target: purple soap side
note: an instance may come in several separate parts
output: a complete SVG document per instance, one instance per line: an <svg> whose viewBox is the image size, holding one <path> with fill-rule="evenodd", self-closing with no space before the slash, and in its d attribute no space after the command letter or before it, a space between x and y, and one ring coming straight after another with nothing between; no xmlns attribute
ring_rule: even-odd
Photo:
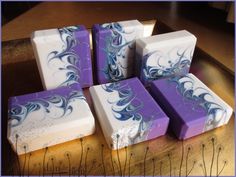
<svg viewBox="0 0 236 177"><path fill-rule="evenodd" d="M79 83L80 83L82 88L88 87L93 85L92 69L91 58L90 44L89 37L89 33L83 25L80 25L78 30L74 32L75 37L78 43L72 49L72 51L76 51L77 55L78 55L79 61L77 64L77 66L79 69Z"/></svg>
<svg viewBox="0 0 236 177"><path fill-rule="evenodd" d="M159 80L153 81L150 86L150 91L153 96L155 99L163 109L170 118L170 125L172 129L175 133L178 138L181 139L185 139L199 134L203 132L205 122L206 118L206 111L202 108L198 108L197 107L198 111L192 111L193 107L193 103L194 104L192 100L188 100L182 97L176 89L177 89L176 85L174 82L170 82L169 79L161 79Z"/></svg>
<svg viewBox="0 0 236 177"><path fill-rule="evenodd" d="M97 36L96 32L97 34L97 25L93 25L92 28L91 33L92 31L92 39L93 51L93 55L94 61L93 59L93 64L92 68L93 66L93 71L94 71L93 73L94 83L98 83L98 73L97 69L98 71L97 64L97 58L98 48L97 50L96 45L97 39L98 41L96 34Z"/></svg>
<svg viewBox="0 0 236 177"><path fill-rule="evenodd" d="M150 92L153 97L162 108L165 112L170 118L170 124L171 128L175 133L176 135L180 135L181 133L181 126L184 125L184 122L176 112L174 109L169 109L167 108L171 107L167 100L166 101L164 97L161 93L154 85L154 84L151 83L150 88ZM173 117L176 117L174 120Z"/></svg>
<svg viewBox="0 0 236 177"><path fill-rule="evenodd" d="M92 29L93 35L94 46L95 58L95 71L97 76L97 80L99 84L103 84L109 82L111 81L106 77L105 70L107 61L106 46L106 41L105 39L111 35L111 31L107 29L101 28L99 24L95 24Z"/></svg>
<svg viewBox="0 0 236 177"><path fill-rule="evenodd" d="M12 97L9 99L8 106L8 126L9 126L8 130L10 131L11 127L15 127L23 123L24 121L27 117L29 113L41 110L42 109L44 113L52 113L51 110L52 106L54 108L60 109L61 114L60 115L54 114L56 118L60 118L73 112L73 107L70 103L74 101L75 99L86 100L79 84L72 84L72 85L51 90L35 93L19 96Z"/></svg>
<svg viewBox="0 0 236 177"><path fill-rule="evenodd" d="M124 84L126 82L134 93L135 94L135 98L138 98L142 104L142 108L136 112L143 116L143 121L145 122L149 122L151 123L148 135L148 139L152 139L160 136L165 134L167 130L169 122L169 118L161 108L155 101L149 93L142 84L138 78L127 79L129 80L119 81Z"/></svg>

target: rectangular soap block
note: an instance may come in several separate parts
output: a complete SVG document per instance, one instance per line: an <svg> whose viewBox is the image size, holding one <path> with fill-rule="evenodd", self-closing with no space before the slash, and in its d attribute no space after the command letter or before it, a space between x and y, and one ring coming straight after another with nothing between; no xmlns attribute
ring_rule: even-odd
<svg viewBox="0 0 236 177"><path fill-rule="evenodd" d="M89 33L82 24L78 26L73 26L65 27L57 29L52 29L36 31L32 34L31 40L33 47L38 67L43 85L46 90L57 88L57 87L70 85L76 83L80 83L81 87L84 88L93 85L91 58L89 38Z"/></svg>
<svg viewBox="0 0 236 177"><path fill-rule="evenodd" d="M212 91L194 75L190 73L184 76L177 76L166 79L162 79L158 80L152 82L150 88L151 93L156 100L162 107L163 109L170 118L170 125L178 138L181 139L186 139L221 126L227 124L232 114L232 108L219 97Z"/></svg>
<svg viewBox="0 0 236 177"><path fill-rule="evenodd" d="M21 96L11 97L9 100L8 135L8 139L13 148L19 155L24 153L33 151L54 145L68 141L92 134L95 130L95 123L94 118L79 84L72 84L72 85L52 90L29 94ZM17 142L17 148L16 145L16 140Z"/></svg>
<svg viewBox="0 0 236 177"><path fill-rule="evenodd" d="M90 87L90 91L93 101L96 112L106 140L110 148L114 149L118 149L134 144L158 137L165 134L169 123L169 119L159 106L147 91L141 83L137 78L133 78L125 80Z"/></svg>
<svg viewBox="0 0 236 177"><path fill-rule="evenodd" d="M169 77L175 75L183 75L188 73L191 63L196 43L196 37L189 32L185 30L180 31L172 32L139 39L136 42L136 74L145 85L145 86L149 86L151 81L158 79L163 78Z"/></svg>
<svg viewBox="0 0 236 177"><path fill-rule="evenodd" d="M137 20L131 20L129 21L123 21L110 23L106 23L101 25L97 24L94 25L92 30L93 34L94 53L95 59L95 64L96 72L98 83L102 84L122 80L130 77L134 75L133 68L135 57L135 42L137 38L143 37L144 33L144 28L142 24Z"/></svg>

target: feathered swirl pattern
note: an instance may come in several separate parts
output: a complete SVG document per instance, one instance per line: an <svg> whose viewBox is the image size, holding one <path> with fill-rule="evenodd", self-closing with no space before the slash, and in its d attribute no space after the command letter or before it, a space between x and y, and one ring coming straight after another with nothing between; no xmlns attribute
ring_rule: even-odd
<svg viewBox="0 0 236 177"><path fill-rule="evenodd" d="M126 32L119 23L108 23L110 24L105 24L101 25L102 28L109 29L111 32L111 36L106 37L105 40L105 48L101 49L105 51L107 57L106 64L106 66L103 71L104 71L106 78L110 80L111 81L118 81L125 78L124 71L122 70L128 68L126 67L121 65L119 57L120 58L125 59L129 56L126 56L125 51L127 47L132 50L133 48L132 46L134 38L132 41L127 41L125 37L124 38L124 34L129 34L133 32Z"/></svg>
<svg viewBox="0 0 236 177"><path fill-rule="evenodd" d="M60 118L64 116L69 115L73 110L73 108L71 104L73 102L77 99L85 99L82 92L80 91L73 91L68 95L70 96L65 97L58 95L54 95L46 98L40 99L36 99L28 102L24 104L16 104L10 109L8 113L9 115L9 123L11 127L15 127L21 124L26 118L29 114L35 111L37 111L41 109L44 110L44 114L48 115L48 117L51 115L51 118ZM50 114L53 108L61 109L60 110L61 114L54 117L54 116Z"/></svg>
<svg viewBox="0 0 236 177"><path fill-rule="evenodd" d="M111 93L112 92L118 92L118 94L119 98L114 100L115 99L108 99L107 102L112 105L112 110L115 118L120 121L127 121L131 119L135 121L139 122L139 124L131 129L127 129L128 132L123 132L126 131L122 129L120 133L119 131L118 133L120 137L119 143L119 147L123 147L130 144L134 144L135 142L139 142L145 139L148 135L149 130L151 126L151 122L150 120L144 121L143 117L139 112L143 107L143 102L136 98L136 96L128 85L129 84L123 84L116 82L112 83L102 85L102 88L106 91ZM113 142L114 146L117 142ZM114 139L116 139L115 136Z"/></svg>
<svg viewBox="0 0 236 177"><path fill-rule="evenodd" d="M152 52L144 56L143 60L144 64L143 72L144 80L149 81L155 80L161 78L170 76L176 74L180 74L187 73L189 69L191 63L192 55L187 55L187 53L189 49L187 49L182 52L181 52L177 50L177 51L176 55L173 57L170 56L170 53L166 56L164 56L164 54L159 51ZM151 66L147 64L150 57L154 57L152 56L156 57L156 62L155 66ZM174 49L170 51L171 52L175 51Z"/></svg>
<svg viewBox="0 0 236 177"><path fill-rule="evenodd" d="M112 104L112 110L114 113L115 118L121 121L125 121L129 119L138 120L136 121L142 120L142 115L136 112L141 108L143 107L143 103L139 100L136 97L131 89L132 88L127 87L127 85L122 85L119 83L111 83L103 85L103 89L109 92L117 91L119 96L119 100L114 101L112 100L107 100L109 104Z"/></svg>
<svg viewBox="0 0 236 177"><path fill-rule="evenodd" d="M205 123L204 131L206 131L222 125L222 122L224 122L226 118L226 113L227 115L226 109L220 105L216 103L214 97L205 88L199 87L194 87L195 83L193 79L191 77L187 76L178 76L170 79L170 81L174 82L178 85L177 86L176 88L181 95L188 100L190 100L194 101L193 110L198 111L198 107L203 108L206 110L207 114L207 119Z"/></svg>
<svg viewBox="0 0 236 177"><path fill-rule="evenodd" d="M69 26L71 27L66 27L58 29L60 34L61 39L64 45L63 46L62 51L53 51L48 54L48 61L49 67L51 63L56 60L60 60L62 63L62 67L60 67L58 68L59 72L62 71L66 71L66 80L59 85L60 86L67 86L76 83L78 83L79 77L80 76L79 71L78 62L79 64L79 57L76 53L73 48L77 45L78 45L78 42L75 37L74 34L75 31L79 30L80 27L78 26Z"/></svg>

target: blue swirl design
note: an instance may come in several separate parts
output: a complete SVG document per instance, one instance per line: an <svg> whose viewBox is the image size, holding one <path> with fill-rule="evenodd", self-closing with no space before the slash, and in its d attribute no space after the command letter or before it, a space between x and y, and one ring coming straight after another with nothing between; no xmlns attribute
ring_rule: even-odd
<svg viewBox="0 0 236 177"><path fill-rule="evenodd" d="M111 32L111 36L109 36L104 39L105 41L105 48L102 48L103 51L105 51L107 59L105 68L103 70L104 73L106 78L107 79L111 81L118 81L126 78L128 76L125 76L123 70L128 68L128 66L126 67L122 66L118 58L127 59L128 56L125 55L125 51L126 47L127 47L132 50L133 50L132 44L133 44L134 39L130 41L127 41L124 36L124 34L129 34L134 32L126 32L121 25L122 24L116 23L110 23L108 24L104 24L100 26L104 29L109 29Z"/></svg>
<svg viewBox="0 0 236 177"><path fill-rule="evenodd" d="M156 66L148 66L147 63L148 59L153 55L156 55L159 51L152 52L148 54L146 54L143 58L144 66L143 70L143 74L144 80L149 81L147 82L161 78L170 76L174 75L179 74L179 75L187 73L191 63L192 56L187 57L186 53L188 49L187 49L182 52L177 51L176 56L176 58L168 58L164 57L160 54L161 55L158 55ZM168 65L166 66L160 63L164 60L168 61Z"/></svg>
<svg viewBox="0 0 236 177"><path fill-rule="evenodd" d="M30 101L25 104L17 104L12 107L9 111L9 122L11 126L11 127L15 127L21 124L31 112L37 111L41 109L43 109L45 114L49 114L52 107L55 107L61 109L63 113L62 112L61 116L55 118L60 118L66 115L69 115L73 110L73 108L70 103L74 101L76 100L74 99L81 99L85 100L85 97L84 97L82 92L74 91L73 91L66 97L64 97L59 95L55 95L41 99L37 99Z"/></svg>
<svg viewBox="0 0 236 177"><path fill-rule="evenodd" d="M116 119L120 121L126 121L130 119L134 121L139 121L139 124L137 132L132 137L128 135L130 143L133 144L137 139L142 140L146 139L149 129L151 126L150 120L148 119L144 121L143 117L139 112L143 107L143 102L136 98L136 96L128 85L126 82L126 84L122 84L118 82L113 82L115 83L111 83L102 85L102 88L106 91L110 93L116 91L117 91L119 96L118 100L113 101L107 100L108 103L112 105L112 110ZM146 134L145 136L142 134Z"/></svg>
<svg viewBox="0 0 236 177"><path fill-rule="evenodd" d="M66 80L59 85L60 86L67 86L76 83L78 83L79 77L80 76L79 73L80 71L78 65L79 61L79 57L73 49L78 43L73 33L81 28L78 26L69 26L71 27L66 27L58 29L60 34L60 37L64 45L62 51L53 51L48 54L48 64L50 65L51 62L55 60L59 60L64 63L65 66L63 67L58 68L59 71L66 71Z"/></svg>
<svg viewBox="0 0 236 177"><path fill-rule="evenodd" d="M197 111L197 107L200 107L204 109L207 113L207 119L205 123L204 131L206 131L222 125L222 120L224 121L226 118L227 113L225 108L220 105L216 103L214 98L209 91L202 87L198 87L194 88L195 81L189 76L185 76L178 76L168 79L172 82L174 82L177 84L176 88L181 95L188 100L190 100L194 102L193 109Z"/></svg>

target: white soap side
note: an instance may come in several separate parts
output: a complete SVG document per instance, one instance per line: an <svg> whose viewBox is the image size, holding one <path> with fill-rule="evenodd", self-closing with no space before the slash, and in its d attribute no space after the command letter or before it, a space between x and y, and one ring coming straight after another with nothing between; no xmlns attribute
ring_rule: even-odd
<svg viewBox="0 0 236 177"><path fill-rule="evenodd" d="M132 76L134 67L133 67L135 60L135 51L136 51L135 47L136 40L143 37L144 35L144 26L137 20L131 20L129 21L123 21L117 22L124 28L122 29L126 32L121 34L123 35L122 36L125 41L130 42L132 41L133 42L128 45L129 46L122 49L123 50L122 53L126 56L127 60L124 60L124 58L122 58L122 55L118 57L119 62L121 65L123 69L123 74L127 77L125 78Z"/></svg>
<svg viewBox="0 0 236 177"><path fill-rule="evenodd" d="M93 103L97 117L101 126L103 133L104 136L107 143L110 148L112 148L114 147L110 145L113 143L111 136L113 132L113 130L110 124L106 121L107 119L107 114L102 105L101 101L98 96L98 93L96 91L96 87L99 87L97 86L92 86L94 87L90 87L89 89L93 102Z"/></svg>
<svg viewBox="0 0 236 177"><path fill-rule="evenodd" d="M195 46L197 39L194 35L189 32L185 30L180 30L182 31L179 31L167 33L157 35L144 38L140 38L140 42L139 43L140 45L142 40L142 46L141 44L142 50L141 52L143 56L146 55L146 54L156 50L157 49L167 47L169 48L175 45L178 45L182 43L186 43L190 42L194 44L194 46Z"/></svg>
<svg viewBox="0 0 236 177"><path fill-rule="evenodd" d="M71 106L72 112L68 109L68 110L63 117L63 110L56 107L51 106L49 107L50 113L46 113L44 108L31 112L20 125L8 128L8 138L12 145L16 151L16 133L19 137L18 138L17 153L21 154L25 153L24 147L26 144L27 152L29 152L41 149L47 146L47 147L68 141L92 134L95 130L95 123L94 118L90 109L86 101L82 99L75 99L70 102L68 106Z"/></svg>
<svg viewBox="0 0 236 177"><path fill-rule="evenodd" d="M57 55L52 53L55 52L62 52L65 47L66 47L62 40L60 35L58 29L49 29L51 30L47 30L35 31L32 35L31 39L33 46L34 51L36 58L37 64L39 69L41 78L43 83L44 89L48 90L53 89L59 86L65 81L67 80L67 75L66 77L67 70L59 70L59 68L66 68L69 64L64 56L62 59L57 58L53 59L51 58Z"/></svg>
<svg viewBox="0 0 236 177"><path fill-rule="evenodd" d="M42 69L42 66L40 61L39 54L37 50L37 42L35 41L36 37L36 35L34 31L31 36L31 41L33 49L34 55L35 56L37 65L41 80L44 90L47 90L45 81Z"/></svg>
<svg viewBox="0 0 236 177"><path fill-rule="evenodd" d="M194 80L194 85L193 87L194 89L199 88L203 88L210 93L211 97L207 97L208 100L216 104L218 104L216 105L212 105L212 108L214 108L218 105L221 107L226 111L224 115L218 114L217 113L215 119L217 119L217 120L223 117L224 117L216 127L208 126L207 125L207 121L206 124L204 132L205 131L218 127L219 127L228 123L232 115L233 111L233 109L223 100L209 88L201 81L194 75L191 73L190 73L186 75ZM196 92L196 94L200 94L202 92Z"/></svg>
<svg viewBox="0 0 236 177"><path fill-rule="evenodd" d="M144 49L146 46L146 44L144 43L142 39L137 39L136 42L136 48L135 63L135 76L140 77L142 65L143 53Z"/></svg>

